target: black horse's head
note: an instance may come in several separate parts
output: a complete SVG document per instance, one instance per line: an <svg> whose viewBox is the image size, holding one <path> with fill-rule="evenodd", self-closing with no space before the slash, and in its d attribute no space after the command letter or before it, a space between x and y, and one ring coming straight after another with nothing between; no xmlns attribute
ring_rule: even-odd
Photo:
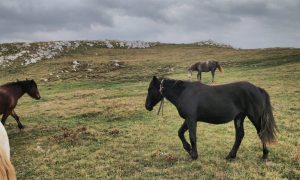
<svg viewBox="0 0 300 180"><path fill-rule="evenodd" d="M41 97L39 93L39 90L38 90L36 82L32 79L33 80L25 80L23 83L23 87L26 93L31 97L35 99L40 99Z"/></svg>
<svg viewBox="0 0 300 180"><path fill-rule="evenodd" d="M157 77L155 76L153 76L153 78L149 85L147 97L145 105L145 108L149 111L153 110L153 108L157 103L161 101L163 97L161 93L160 92L160 83L161 83Z"/></svg>

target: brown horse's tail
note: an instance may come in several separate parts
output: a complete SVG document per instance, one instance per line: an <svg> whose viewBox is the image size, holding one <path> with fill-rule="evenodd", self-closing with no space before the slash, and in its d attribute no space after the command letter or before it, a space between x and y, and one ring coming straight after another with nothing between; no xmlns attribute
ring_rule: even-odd
<svg viewBox="0 0 300 180"><path fill-rule="evenodd" d="M0 179L7 180L16 180L16 175L15 170L13 166L7 156L4 152L0 146Z"/></svg>
<svg viewBox="0 0 300 180"><path fill-rule="evenodd" d="M259 136L263 143L271 143L275 141L276 141L276 134L278 131L278 129L275 121L274 118L270 101L270 99L269 95L264 89L260 88L259 88L260 90L264 95L265 96L264 101L264 107L263 112L261 118L261 126L259 134Z"/></svg>
<svg viewBox="0 0 300 180"><path fill-rule="evenodd" d="M221 65L217 62L217 64L216 64L219 71L222 72L223 72L223 69Z"/></svg>

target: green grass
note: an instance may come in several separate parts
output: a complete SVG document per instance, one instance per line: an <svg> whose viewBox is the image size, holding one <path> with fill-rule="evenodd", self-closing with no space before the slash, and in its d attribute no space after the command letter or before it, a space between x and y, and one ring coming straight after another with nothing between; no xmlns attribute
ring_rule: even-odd
<svg viewBox="0 0 300 180"><path fill-rule="evenodd" d="M263 179L299 179L300 175L300 60L300 49L290 49L240 50L204 47L198 47L190 45L162 45L149 49L105 49L91 48L72 52L55 59L44 61L23 68L16 66L1 71L0 83L27 77L37 79L42 99L37 101L25 96L20 100L16 110L26 128L22 131L18 130L15 122L10 116L6 125L11 145L11 158L16 170L19 179L155 179ZM276 120L280 131L277 143L270 146L269 162L262 162L259 158L262 154L260 142L254 128L247 119L245 123L245 137L238 152L238 158L230 163L224 159L234 143L234 130L233 123L221 125L212 125L199 122L197 130L197 143L199 155L198 160L193 161L184 150L177 135L177 131L182 122L175 107L167 101L164 107L164 116L156 116L157 107L151 112L146 111L144 106L148 85L152 75L157 75L180 79L187 79L186 69L192 62L209 59L217 59L223 62L225 73L217 72L216 77L217 84L229 83L234 81L247 80L267 90L270 94ZM61 73L61 70L70 69L71 61L77 59L83 64L92 64L93 72L88 72L83 68L76 72ZM110 66L110 61L116 59L126 62L126 68L115 69ZM203 82L210 84L211 75L207 72L203 77ZM61 78L52 78L50 73L59 74ZM44 82L39 78L48 78L49 82Z"/></svg>

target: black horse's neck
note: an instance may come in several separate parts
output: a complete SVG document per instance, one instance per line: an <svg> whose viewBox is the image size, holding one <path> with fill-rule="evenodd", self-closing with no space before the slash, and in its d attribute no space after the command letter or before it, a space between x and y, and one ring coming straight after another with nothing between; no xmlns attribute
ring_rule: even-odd
<svg viewBox="0 0 300 180"><path fill-rule="evenodd" d="M183 85L183 81L179 81L175 80L164 79L161 85L162 87L162 95L173 104L176 105L176 103L181 94L185 87Z"/></svg>

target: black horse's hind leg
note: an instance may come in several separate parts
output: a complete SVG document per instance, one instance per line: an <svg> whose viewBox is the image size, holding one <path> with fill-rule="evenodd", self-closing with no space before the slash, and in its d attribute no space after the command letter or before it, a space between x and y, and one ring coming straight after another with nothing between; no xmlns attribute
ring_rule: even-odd
<svg viewBox="0 0 300 180"><path fill-rule="evenodd" d="M267 148L266 144L265 143L261 143L263 144L263 153L262 160L267 160L268 159L268 155L269 151Z"/></svg>
<svg viewBox="0 0 300 180"><path fill-rule="evenodd" d="M234 120L234 122L236 134L235 142L230 152L225 159L230 160L235 158L240 145L244 136L244 129L243 125L245 117L245 115L241 114L237 116Z"/></svg>
<svg viewBox="0 0 300 180"><path fill-rule="evenodd" d="M181 127L180 127L178 131L178 135L180 139L182 142L184 148L189 154L191 151L191 147L190 145L186 140L184 136L184 134L188 129L186 121L184 121L184 122Z"/></svg>
<svg viewBox="0 0 300 180"><path fill-rule="evenodd" d="M20 129L23 129L24 127L20 121L18 115L14 112L16 111L12 110L11 114L14 118L16 121L18 125L19 130Z"/></svg>
<svg viewBox="0 0 300 180"><path fill-rule="evenodd" d="M188 127L190 140L192 148L190 154L192 158L193 160L194 158L194 160L198 158L197 148L196 141L196 135L197 121L195 120L186 120L187 125Z"/></svg>
<svg viewBox="0 0 300 180"><path fill-rule="evenodd" d="M248 114L248 117L252 123L255 127L257 131L258 137L261 129L260 124L260 122L258 118L256 118L252 117L254 116L249 116ZM262 142L263 153L262 160L266 160L268 159L268 155L269 151L266 145L267 144Z"/></svg>

